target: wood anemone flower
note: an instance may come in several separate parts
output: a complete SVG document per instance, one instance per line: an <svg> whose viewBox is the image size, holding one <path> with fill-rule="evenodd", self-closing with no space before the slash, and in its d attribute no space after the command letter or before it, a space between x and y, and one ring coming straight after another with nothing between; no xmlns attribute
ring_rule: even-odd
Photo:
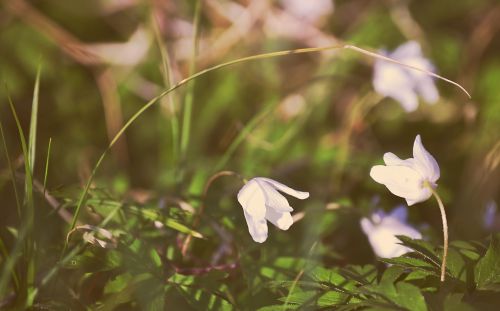
<svg viewBox="0 0 500 311"><path fill-rule="evenodd" d="M260 177L256 177L247 182L241 189L237 196L239 202L243 208L244 214L248 227L249 232L255 242L262 243L267 239L268 233L267 221L269 221L282 230L286 230L294 223L291 214L293 209L289 204L287 200L278 190L300 199L305 199L309 197L309 193L295 190L285 185L271 179Z"/></svg>

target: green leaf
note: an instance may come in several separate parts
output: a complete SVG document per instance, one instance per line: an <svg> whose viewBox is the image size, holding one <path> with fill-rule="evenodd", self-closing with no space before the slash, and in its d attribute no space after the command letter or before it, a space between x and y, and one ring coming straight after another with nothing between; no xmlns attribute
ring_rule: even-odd
<svg viewBox="0 0 500 311"><path fill-rule="evenodd" d="M197 310L218 310L216 311L223 310L233 310L234 308L227 300L218 295L207 290L193 287L183 286L177 286L176 288L187 301Z"/></svg>
<svg viewBox="0 0 500 311"><path fill-rule="evenodd" d="M286 302L289 304L295 304L303 306L306 305L314 304L315 300L319 296L318 291L312 290L303 291L303 290L298 287L295 287L293 291L286 297L279 298L280 301Z"/></svg>
<svg viewBox="0 0 500 311"><path fill-rule="evenodd" d="M382 279L381 283L377 285L370 285L364 287L370 292L377 293L383 296L388 300L398 306L405 308L409 310L422 311L426 311L427 309L425 299L420 290L417 286L404 282L399 282L395 284L388 277L386 280ZM382 303L385 300L381 300Z"/></svg>
<svg viewBox="0 0 500 311"><path fill-rule="evenodd" d="M418 258L411 257L410 258L411 254L406 254L396 258L380 258L379 260L385 263L399 266L412 269L417 269L432 273L439 275L439 269L432 264L425 260Z"/></svg>
<svg viewBox="0 0 500 311"><path fill-rule="evenodd" d="M427 242L423 240L413 239L406 236L396 236L401 241L403 245L408 247L425 258L430 262L434 264L436 267L440 267L440 258L436 254L433 247Z"/></svg>
<svg viewBox="0 0 500 311"><path fill-rule="evenodd" d="M74 257L66 264L65 263L64 268L69 269L81 269L87 272L107 271L118 267L122 264L123 258L122 254L115 250L106 250L94 248L82 254Z"/></svg>
<svg viewBox="0 0 500 311"><path fill-rule="evenodd" d="M478 263L475 269L475 280L477 288L481 289L485 289L492 286L493 284L500 283L500 241L498 235L492 235L491 238L490 245L485 255Z"/></svg>
<svg viewBox="0 0 500 311"><path fill-rule="evenodd" d="M348 295L335 291L329 291L321 295L317 300L317 305L321 307L325 307L332 306L343 303L347 299Z"/></svg>
<svg viewBox="0 0 500 311"><path fill-rule="evenodd" d="M108 294L121 292L122 291L126 288L133 278L131 274L128 273L124 273L117 276L112 280L106 283L106 285L104 288L104 294Z"/></svg>

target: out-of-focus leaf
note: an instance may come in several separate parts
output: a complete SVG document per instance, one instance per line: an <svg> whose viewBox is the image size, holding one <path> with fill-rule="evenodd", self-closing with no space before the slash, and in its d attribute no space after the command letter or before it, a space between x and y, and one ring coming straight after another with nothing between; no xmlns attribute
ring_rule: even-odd
<svg viewBox="0 0 500 311"><path fill-rule="evenodd" d="M223 311L228 310L232 310L235 308L228 301L219 295L216 294L203 289L200 289L195 287L181 286L177 286L176 288L187 301L197 310L217 310L221 310Z"/></svg>
<svg viewBox="0 0 500 311"><path fill-rule="evenodd" d="M81 269L87 272L105 271L113 269L118 267L122 264L123 258L120 252L113 250L93 249L85 252L85 253L76 256L67 263L63 268L70 269Z"/></svg>
<svg viewBox="0 0 500 311"><path fill-rule="evenodd" d="M120 292L126 288L133 278L131 274L127 273L124 273L117 276L112 280L106 283L106 285L104 289L104 294L108 294Z"/></svg>

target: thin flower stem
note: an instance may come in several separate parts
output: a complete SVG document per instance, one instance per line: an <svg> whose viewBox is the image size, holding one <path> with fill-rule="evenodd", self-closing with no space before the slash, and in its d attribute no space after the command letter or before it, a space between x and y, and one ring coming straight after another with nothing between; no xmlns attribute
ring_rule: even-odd
<svg viewBox="0 0 500 311"><path fill-rule="evenodd" d="M432 186L428 185L428 187L431 191L438 203L441 214L443 229L443 240L444 238L443 246L443 253L441 269L441 274L440 278L441 282L445 282L446 264L447 257L448 251L448 227L446 214L444 206L440 197L437 192L436 192Z"/></svg>
<svg viewBox="0 0 500 311"><path fill-rule="evenodd" d="M239 178L246 185L247 181L244 177L237 173L232 171L220 171L210 177L205 185L203 193L202 202L198 213L193 223L192 228L196 228L200 222L205 209L205 200L209 189L213 182L221 177L228 176L235 176ZM188 235L184 241L181 251L182 255L185 256L189 248L190 243L192 239L192 235Z"/></svg>

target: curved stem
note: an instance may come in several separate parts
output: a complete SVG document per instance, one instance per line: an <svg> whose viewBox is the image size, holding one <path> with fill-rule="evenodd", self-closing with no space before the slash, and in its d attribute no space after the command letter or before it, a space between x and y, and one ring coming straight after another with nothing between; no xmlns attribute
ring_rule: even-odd
<svg viewBox="0 0 500 311"><path fill-rule="evenodd" d="M209 189L213 182L217 179L224 176L236 176L242 180L246 185L247 180L243 177L237 173L232 171L220 171L209 178L204 188L202 200L199 211L193 223L192 228L196 228L199 224L202 216L205 209L205 200ZM189 247L190 243L192 239L192 235L188 235L185 240L182 246L181 251L181 255L185 256Z"/></svg>
<svg viewBox="0 0 500 311"><path fill-rule="evenodd" d="M440 197L437 193L432 187L433 186L428 185L428 187L431 191L438 203L441 215L443 228L443 254L441 268L441 274L440 278L441 282L445 282L446 264L447 257L448 251L448 230L447 219L445 210L444 206Z"/></svg>

